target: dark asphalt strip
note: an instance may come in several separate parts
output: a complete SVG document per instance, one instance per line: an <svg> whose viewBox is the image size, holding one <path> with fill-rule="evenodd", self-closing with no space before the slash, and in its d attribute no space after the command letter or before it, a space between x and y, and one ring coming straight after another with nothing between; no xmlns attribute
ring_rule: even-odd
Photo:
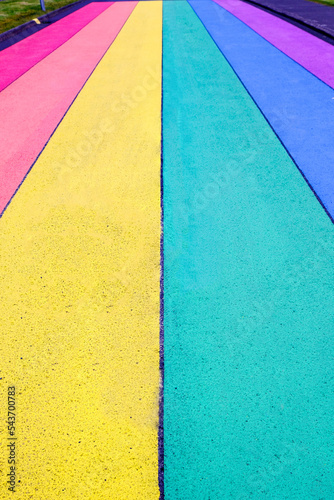
<svg viewBox="0 0 334 500"><path fill-rule="evenodd" d="M291 2L288 0L242 0L269 12L279 17L334 45L334 7L319 4L306 0L294 0Z"/></svg>

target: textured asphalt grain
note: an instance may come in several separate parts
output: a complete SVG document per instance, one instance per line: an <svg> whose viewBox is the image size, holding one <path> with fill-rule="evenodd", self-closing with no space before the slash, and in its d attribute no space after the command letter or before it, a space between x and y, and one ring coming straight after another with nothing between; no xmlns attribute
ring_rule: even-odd
<svg viewBox="0 0 334 500"><path fill-rule="evenodd" d="M2 385L15 385L17 394L19 477L17 499L52 500L59 499L152 500L158 498L159 315L160 253L160 171L162 2L143 2L137 6L117 38L75 101L1 219L0 253L1 267L0 289L1 293L0 315L2 319L0 353L4 373ZM80 148L81 160L71 166L64 160ZM6 485L1 483L0 498L7 498Z"/></svg>
<svg viewBox="0 0 334 500"><path fill-rule="evenodd" d="M164 226L165 340L165 490L167 500L273 499L279 500L331 498L333 487L333 443L331 409L333 405L333 291L334 233L332 224L274 133L189 5L183 2L165 2L164 6L163 33ZM234 46L238 48L239 38L235 31ZM232 45L234 40L227 34L227 41Z"/></svg>
<svg viewBox="0 0 334 500"><path fill-rule="evenodd" d="M256 3L264 7L268 7L279 13L287 15L294 19L301 21L307 25L309 25L321 30L324 32L334 36L334 9L332 6L328 6L308 0L256 0Z"/></svg>
<svg viewBox="0 0 334 500"><path fill-rule="evenodd" d="M279 18L239 0L215 0L217 4L224 8L243 22L276 47L334 89L334 46L318 38Z"/></svg>
<svg viewBox="0 0 334 500"><path fill-rule="evenodd" d="M0 93L0 116L6 116L6 120L0 120L0 155L1 159L0 168L0 213L3 212L38 156L75 98L80 91L102 57L113 42L136 5L136 2L124 2L120 4L114 4L68 41L41 61ZM67 158L69 164L71 159Z"/></svg>
<svg viewBox="0 0 334 500"><path fill-rule="evenodd" d="M333 174L334 150L334 90L321 81L275 47L234 16L213 2L201 1L189 1L211 36L273 128L329 214L334 220L334 178Z"/></svg>
<svg viewBox="0 0 334 500"><path fill-rule="evenodd" d="M265 29L270 43L263 39L262 10L256 21L245 7L258 34L213 2L172 0L163 2L117 2L9 85L0 95L0 159L0 321L1 394L5 402L8 386L16 385L18 477L16 500L96 499L117 500L263 500L331 499L334 479L332 416L333 400L334 232L332 222L297 168L313 175L313 186L323 204L333 209L333 90L279 50L303 59L330 77L331 71L313 61L322 44L272 18ZM6 456L7 428L0 424L0 458ZM9 498L5 482L0 484L0 498ZM1 422L6 422L5 405L0 405ZM164 367L164 407L160 370ZM289 33L298 44L286 43Z"/></svg>
<svg viewBox="0 0 334 500"><path fill-rule="evenodd" d="M36 33L12 46L0 52L0 92L32 67L59 47L89 23L96 17L112 5L112 2L94 2L90 4L51 25L45 29Z"/></svg>

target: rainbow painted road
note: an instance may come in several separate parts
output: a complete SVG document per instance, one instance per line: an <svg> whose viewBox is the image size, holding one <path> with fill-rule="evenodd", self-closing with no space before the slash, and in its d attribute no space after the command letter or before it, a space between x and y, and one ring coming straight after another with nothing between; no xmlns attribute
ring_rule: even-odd
<svg viewBox="0 0 334 500"><path fill-rule="evenodd" d="M334 382L334 46L298 27L239 0L154 0L144 1L90 2L0 52L0 291L0 384L0 447L0 499L35 500L226 500L331 500L334 489L334 430L333 426Z"/></svg>

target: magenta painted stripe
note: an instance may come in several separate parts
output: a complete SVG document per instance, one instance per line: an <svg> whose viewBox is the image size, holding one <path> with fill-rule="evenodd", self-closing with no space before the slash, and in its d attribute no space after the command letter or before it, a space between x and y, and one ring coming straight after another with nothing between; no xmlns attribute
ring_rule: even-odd
<svg viewBox="0 0 334 500"><path fill-rule="evenodd" d="M0 92L36 64L63 44L100 14L113 4L113 2L96 2L90 4L60 20L59 21L4 50L0 54Z"/></svg>
<svg viewBox="0 0 334 500"><path fill-rule="evenodd" d="M114 4L57 50L44 59L3 91L0 95L0 116L6 117L0 121L0 214L1 214L29 170L31 166L91 73L119 32L138 2L126 1Z"/></svg>
<svg viewBox="0 0 334 500"><path fill-rule="evenodd" d="M213 0L219 5L228 11L246 24L265 39L331 87L334 87L334 46L306 32L291 24L260 9L238 0Z"/></svg>

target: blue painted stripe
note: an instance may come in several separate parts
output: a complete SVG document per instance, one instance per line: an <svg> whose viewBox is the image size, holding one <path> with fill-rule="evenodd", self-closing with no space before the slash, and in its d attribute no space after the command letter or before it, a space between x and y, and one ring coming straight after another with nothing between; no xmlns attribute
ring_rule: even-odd
<svg viewBox="0 0 334 500"><path fill-rule="evenodd" d="M163 23L163 170L164 236L164 385L165 499L172 500L328 499L332 496L334 462L332 425L334 356L332 339L334 304L333 278L334 260L334 227L306 184L282 145L188 4L177 2L164 2Z"/></svg>
<svg viewBox="0 0 334 500"><path fill-rule="evenodd" d="M243 23L213 1L190 1L190 3L217 45L229 62L287 149L314 191L330 215L334 220L334 90L328 86L280 51ZM254 141L254 148L258 147Z"/></svg>

